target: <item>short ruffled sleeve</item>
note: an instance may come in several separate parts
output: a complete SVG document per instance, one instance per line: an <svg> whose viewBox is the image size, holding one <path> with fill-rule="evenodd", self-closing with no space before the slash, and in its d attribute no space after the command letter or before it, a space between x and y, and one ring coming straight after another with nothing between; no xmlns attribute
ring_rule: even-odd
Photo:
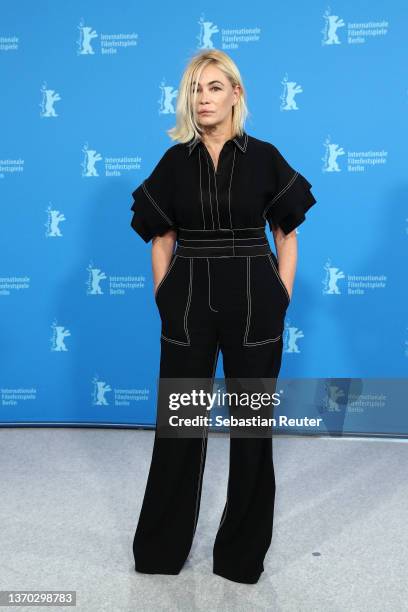
<svg viewBox="0 0 408 612"><path fill-rule="evenodd" d="M301 174L292 168L277 148L271 144L272 150L272 173L274 181L274 194L271 200L267 204L264 210L263 214L272 232L272 226L279 226L286 235L292 231L305 220L305 213L317 202L310 190L312 184Z"/></svg>
<svg viewBox="0 0 408 612"><path fill-rule="evenodd" d="M170 229L176 229L174 218L173 203L173 193L172 168L170 150L167 150L159 161L148 178L143 181L132 193L134 201L131 207L133 214L131 221L131 226L147 244L155 235L163 235Z"/></svg>

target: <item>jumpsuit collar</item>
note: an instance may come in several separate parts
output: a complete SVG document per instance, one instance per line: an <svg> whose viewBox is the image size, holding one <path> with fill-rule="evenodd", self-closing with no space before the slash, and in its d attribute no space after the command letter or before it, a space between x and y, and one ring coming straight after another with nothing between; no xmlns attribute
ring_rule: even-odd
<svg viewBox="0 0 408 612"><path fill-rule="evenodd" d="M248 139L248 135L244 130L242 136L236 135L232 140L239 149L244 153L245 153L247 149ZM194 140L194 136L190 141L186 143L188 155L189 157L199 142L200 144L202 140L198 139ZM226 141L231 143L231 140Z"/></svg>

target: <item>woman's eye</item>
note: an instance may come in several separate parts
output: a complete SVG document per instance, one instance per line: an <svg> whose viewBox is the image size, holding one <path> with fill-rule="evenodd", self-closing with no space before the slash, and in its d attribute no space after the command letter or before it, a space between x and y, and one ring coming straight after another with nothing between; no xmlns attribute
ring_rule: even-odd
<svg viewBox="0 0 408 612"><path fill-rule="evenodd" d="M212 85L211 90L220 90L222 89L218 86L213 86ZM201 93L201 89L197 89L197 93ZM192 93L194 93L194 89L192 89Z"/></svg>

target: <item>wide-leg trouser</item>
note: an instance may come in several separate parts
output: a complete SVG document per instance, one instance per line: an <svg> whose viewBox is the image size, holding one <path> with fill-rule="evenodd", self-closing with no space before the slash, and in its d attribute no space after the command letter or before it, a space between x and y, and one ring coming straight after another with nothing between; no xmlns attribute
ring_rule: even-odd
<svg viewBox="0 0 408 612"><path fill-rule="evenodd" d="M283 322L289 298L278 272L274 253L266 255L228 258L198 258L174 255L167 272L156 292L156 300L162 321L160 378L214 378L219 351L222 351L225 378L277 378L281 366ZM199 517L203 473L207 448L207 428L203 427L202 438L161 438L156 430L151 463L143 502L133 544L136 571L147 573L179 574L189 554ZM220 521L213 548L213 572L235 582L256 583L264 569L263 562L271 542L275 493L275 480L272 452L272 436L257 438L230 437L229 472L226 503Z"/></svg>

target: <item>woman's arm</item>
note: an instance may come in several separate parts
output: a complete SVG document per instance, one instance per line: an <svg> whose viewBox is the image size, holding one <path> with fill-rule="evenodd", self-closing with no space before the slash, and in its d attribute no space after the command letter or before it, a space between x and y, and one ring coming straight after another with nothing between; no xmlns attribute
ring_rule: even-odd
<svg viewBox="0 0 408 612"><path fill-rule="evenodd" d="M279 274L288 291L290 297L291 299L297 263L297 243L296 228L286 236L279 226L275 229L272 229L272 232L276 249L278 262Z"/></svg>
<svg viewBox="0 0 408 612"><path fill-rule="evenodd" d="M154 294L156 293L156 289L166 273L168 269L173 252L177 236L176 231L170 230L161 236L155 236L152 240L152 264L154 283Z"/></svg>

